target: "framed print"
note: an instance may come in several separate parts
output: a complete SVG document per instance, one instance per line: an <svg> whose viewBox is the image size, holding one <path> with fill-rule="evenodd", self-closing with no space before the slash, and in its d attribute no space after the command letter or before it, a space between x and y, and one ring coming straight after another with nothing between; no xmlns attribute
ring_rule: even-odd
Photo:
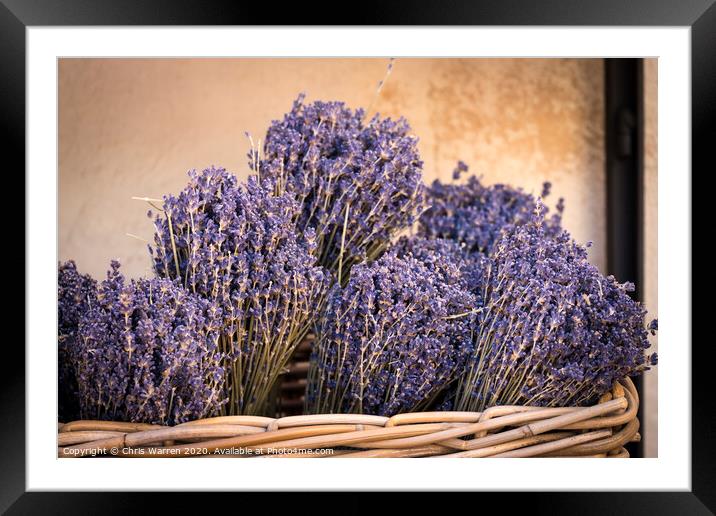
<svg viewBox="0 0 716 516"><path fill-rule="evenodd" d="M26 273L25 351L15 351L3 381L3 508L10 514L140 510L147 498L136 493L113 505L111 491L530 491L521 498L539 512L668 512L710 513L714 508L713 421L703 346L691 346L691 171L713 166L716 7L711 2L602 4L547 2L538 8L523 2L406 10L382 5L381 26L362 18L346 25L299 16L280 26L289 11L277 15L210 4L136 6L81 2L6 2L0 7L6 139L25 171Z"/></svg>

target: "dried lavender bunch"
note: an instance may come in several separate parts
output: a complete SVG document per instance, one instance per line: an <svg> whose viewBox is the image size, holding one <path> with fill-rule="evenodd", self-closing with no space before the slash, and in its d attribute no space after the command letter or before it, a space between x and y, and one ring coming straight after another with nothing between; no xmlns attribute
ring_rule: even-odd
<svg viewBox="0 0 716 516"><path fill-rule="evenodd" d="M656 356L645 353L649 346L644 320L646 311L641 304L631 299L628 294L634 285L618 283L612 276L604 277L587 259L587 250L576 244L565 230L555 236L543 219L543 208L539 207L531 221L511 228L495 243L486 273L484 305L478 317L474 353L458 386L456 410L481 410L488 406L503 404L554 406L590 404L612 387L615 381L641 372L656 362ZM656 328L653 322L649 329Z"/></svg>
<svg viewBox="0 0 716 516"><path fill-rule="evenodd" d="M313 316L325 292L325 279L322 269L314 264L315 237L311 228L304 233L297 232L293 216L297 210L297 202L290 194L276 195L252 176L245 185L238 185L235 177L224 170L211 167L201 173L191 172L189 185L179 195L164 197L163 212L155 218L155 248L150 247L156 272L159 276L179 279L188 290L216 303L222 311L220 348L226 355L226 393L230 401L223 411L228 414L259 414L263 412L271 389L295 348L309 331Z"/></svg>
<svg viewBox="0 0 716 516"><path fill-rule="evenodd" d="M96 305L82 317L79 325L75 366L79 385L79 397L82 418L116 420L172 425L217 414L224 402L224 373L221 366L222 356L218 348L219 328L219 309L210 302L188 292L169 279L154 278L127 282L119 270L119 263L114 260L106 278L98 287Z"/></svg>
<svg viewBox="0 0 716 516"><path fill-rule="evenodd" d="M477 310L482 297L483 279L484 269L488 260L484 254L468 252L465 245L452 240L439 238L427 238L417 235L400 237L391 247L398 257L412 257L420 262L432 271L440 274L443 279L451 284L459 284L476 296L474 309Z"/></svg>
<svg viewBox="0 0 716 516"><path fill-rule="evenodd" d="M314 227L317 237L316 255L320 264L336 274L338 280L343 283L352 265L379 256L397 232L412 225L425 207L422 165L417 148L417 138L409 134L410 127L403 118L396 121L376 115L366 123L363 109L353 111L340 102L316 102L306 105L302 94L294 103L291 111L281 120L274 121L268 130L261 160L256 150L249 154L251 165L263 178L269 178L279 191L285 189L296 195L300 203L297 221L300 232Z"/></svg>
<svg viewBox="0 0 716 516"><path fill-rule="evenodd" d="M78 399L78 387L74 364L75 357L74 353L77 349L77 330L82 315L96 305L97 293L96 281L88 275L79 274L74 261L70 260L58 266L58 416L60 421L66 422L78 419L80 411Z"/></svg>
<svg viewBox="0 0 716 516"><path fill-rule="evenodd" d="M427 189L427 197L430 207L420 216L418 233L426 237L451 239L464 244L469 252L489 253L503 230L511 225L520 224L531 220L538 202L536 198L520 189L501 184L486 186L476 176L471 176L465 184L444 184L437 180ZM545 220L545 229L549 234L556 235L561 231L561 218L564 206L561 198L556 207L556 213ZM457 179L469 169L465 163L459 162L453 174L453 179ZM550 194L551 183L545 182L541 193L542 199Z"/></svg>
<svg viewBox="0 0 716 516"><path fill-rule="evenodd" d="M355 265L346 287L335 284L328 298L327 307L321 318L309 368L305 412L310 413L362 413L388 415L420 409L428 405L446 388L471 352L472 307L475 301L473 296L461 286L457 267L447 261L430 268L412 256L398 257L395 252L389 252L373 263Z"/></svg>

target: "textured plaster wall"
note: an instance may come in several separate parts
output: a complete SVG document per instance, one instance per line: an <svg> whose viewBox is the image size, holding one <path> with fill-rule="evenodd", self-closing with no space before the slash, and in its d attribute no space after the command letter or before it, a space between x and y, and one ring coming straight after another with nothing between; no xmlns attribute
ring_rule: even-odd
<svg viewBox="0 0 716 516"><path fill-rule="evenodd" d="M310 99L342 99L352 106L368 106L386 69L386 59L228 59L186 60L64 59L59 64L59 168L60 174L59 259L75 258L82 270L102 276L111 257L121 257L126 273L135 276L147 273L148 262L145 244L126 233L148 239L152 235L144 203L131 200L132 196L156 197L182 189L188 169L220 164L243 178L247 173L245 154L249 148L244 130L259 140L271 120L282 116L298 93L304 90ZM383 114L406 116L419 137L427 181L440 177L448 180L456 160L463 159L488 182L509 182L538 194L543 179L554 183L552 203L562 194L567 202L565 224L581 242L593 240L592 260L603 269L605 259L602 60L474 60L406 59L398 60L374 107Z"/></svg>
<svg viewBox="0 0 716 516"><path fill-rule="evenodd" d="M75 259L80 269L101 278L111 258L119 257L128 276L149 274L145 242L152 234L144 202L130 200L132 196L158 197L181 190L188 169L220 164L243 178L248 173L245 156L249 146L244 131L259 140L271 120L282 116L298 93L304 91L310 99L340 99L353 107L369 105L388 62L382 59L62 59L59 65L59 260ZM538 194L545 179L553 183L552 205L560 195L566 197L565 225L580 242L595 241L589 258L604 271L605 265L605 216L603 130L603 61L598 59L399 59L373 108L386 115L407 117L419 138L427 182L439 177L448 181L456 160L462 159L487 182L508 182ZM647 164L646 207L647 275L645 286L649 306L656 311L656 117L655 60L647 66ZM649 408L646 448L654 452L655 412ZM655 373L648 374L646 402L655 409Z"/></svg>
<svg viewBox="0 0 716 516"><path fill-rule="evenodd" d="M644 137L644 173L645 177L644 190L644 269L643 287L644 300L652 318L658 317L658 231L658 206L657 125L658 121L657 106L657 74L658 60L654 58L645 60L644 73L645 132ZM658 406L657 400L658 366L645 374L643 399L645 420L644 425L644 456L655 458L658 454ZM658 351L657 338L652 337L652 346L654 351Z"/></svg>

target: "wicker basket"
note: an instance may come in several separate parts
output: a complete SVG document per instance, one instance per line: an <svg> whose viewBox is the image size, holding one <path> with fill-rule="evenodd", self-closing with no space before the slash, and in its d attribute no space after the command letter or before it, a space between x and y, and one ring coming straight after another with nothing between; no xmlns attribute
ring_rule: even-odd
<svg viewBox="0 0 716 516"><path fill-rule="evenodd" d="M302 414L307 383L307 375L310 363L310 354L314 339L313 335L309 334L297 347L292 356L288 365L286 373L281 375L278 382L278 400L276 410L277 417L282 417Z"/></svg>
<svg viewBox="0 0 716 516"><path fill-rule="evenodd" d="M630 457L623 445L639 440L637 412L639 400L634 384L627 378L603 397L598 404L590 407L549 408L522 406L494 406L482 412L435 412L409 413L388 417L348 414L309 415L274 418L251 416L227 416L194 421L172 427L108 421L76 421L59 425L58 457L108 456L127 457L184 457L188 456L233 457L551 457L564 456L622 458Z"/></svg>

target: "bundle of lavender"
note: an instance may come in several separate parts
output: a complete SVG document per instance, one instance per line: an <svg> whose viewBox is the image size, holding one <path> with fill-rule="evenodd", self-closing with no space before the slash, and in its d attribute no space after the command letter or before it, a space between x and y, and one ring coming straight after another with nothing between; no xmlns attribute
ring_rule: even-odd
<svg viewBox="0 0 716 516"><path fill-rule="evenodd" d="M60 360L61 382L67 382L60 391L67 397L67 388L73 388L69 402L61 406L60 418L104 419L165 424L175 424L214 414L224 404L222 356L218 348L219 309L208 301L190 293L170 280L156 278L127 282L119 271L119 262L113 262L105 280L98 285L77 274L74 263L61 265L59 278L61 323L66 331ZM77 313L77 308L87 308L71 321L70 314ZM72 412L67 408L77 406L77 412ZM72 375L73 383L66 381L68 375Z"/></svg>
<svg viewBox="0 0 716 516"><path fill-rule="evenodd" d="M316 265L312 253L315 249L315 233L312 228L298 233L293 215L298 209L295 199L289 194L276 195L252 176L245 185L238 185L235 177L222 169L210 168L199 174L191 172L189 185L177 196L165 196L161 214L155 217L155 246L150 248L157 276L177 279L187 290L216 304L220 317L219 347L224 355L225 393L230 402L222 409L225 414L259 414L264 412L273 386L295 348L309 331L326 285L324 271Z"/></svg>
<svg viewBox="0 0 716 516"><path fill-rule="evenodd" d="M386 415L427 408L464 367L465 361L471 353L472 309L476 302L474 296L465 288L457 264L439 255L431 245L420 246L421 242L416 247L423 247L413 255L406 243L372 263L356 265L346 286L335 285L320 320L309 372L305 408L307 413L364 413Z"/></svg>
<svg viewBox="0 0 716 516"><path fill-rule="evenodd" d="M77 332L80 321L85 314L96 305L97 295L97 284L95 280L87 275L80 274L73 260L60 265L58 271L58 415L61 421L68 421L80 418L79 393L74 355L79 352L81 343Z"/></svg>
<svg viewBox="0 0 716 516"><path fill-rule="evenodd" d="M284 118L273 122L266 134L262 160L255 150L250 155L250 164L260 177L270 179L279 191L285 190L294 194L300 204L296 216L299 231L313 230L317 236L316 256L319 264L337 276L339 282L344 283L352 266L357 263L374 260L382 254L396 234L414 223L425 206L422 165L417 148L417 138L411 135L408 123L402 118L396 121L376 115L366 122L366 113L361 109L353 111L340 102L317 102L306 105L302 94Z"/></svg>
<svg viewBox="0 0 716 516"><path fill-rule="evenodd" d="M419 219L418 234L430 238L442 238L454 240L462 244L471 253L490 253L495 242L506 227L521 224L531 219L539 201L532 195L521 189L502 184L485 185L474 175L462 184L445 184L437 180L427 189L427 199L429 207ZM564 200L560 198L556 207L556 213L547 218L547 208L543 207L545 231L552 236L558 235L561 230L561 220L564 209ZM453 179L457 180L468 171L468 166L460 160L453 172ZM540 198L543 199L550 195L551 183L545 182Z"/></svg>
<svg viewBox="0 0 716 516"><path fill-rule="evenodd" d="M634 285L618 283L613 276L605 277L587 259L586 249L574 242L565 230L554 236L553 229L544 221L542 208L539 204L532 218L523 224L508 227L495 242L480 287L483 294L482 305L477 319L473 353L460 379L455 400L456 410L482 410L488 406L513 404L551 406L583 405L594 402L620 379L640 373L657 362L656 354L646 355L649 345L647 330L656 331L656 319L645 328L646 309L627 295Z"/></svg>

